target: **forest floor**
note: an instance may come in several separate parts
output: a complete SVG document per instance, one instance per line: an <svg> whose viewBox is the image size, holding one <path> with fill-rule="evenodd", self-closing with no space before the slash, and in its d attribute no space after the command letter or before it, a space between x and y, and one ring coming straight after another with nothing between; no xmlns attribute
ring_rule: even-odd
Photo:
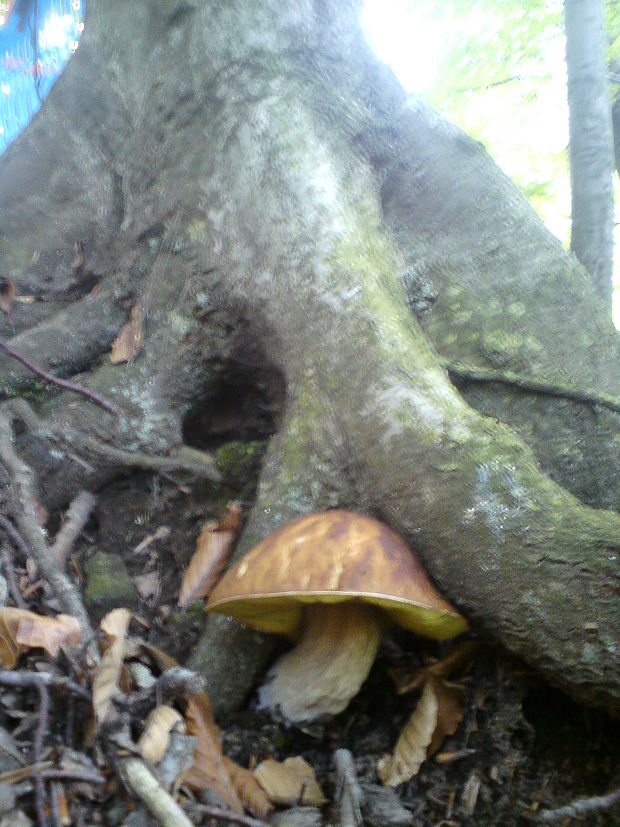
<svg viewBox="0 0 620 827"><path fill-rule="evenodd" d="M218 718L225 755L247 768L268 757L280 760L301 754L314 769L328 803L321 811L298 807L276 816L273 824L346 826L337 808L338 780L333 757L337 749L348 749L366 801L364 824L380 827L476 827L540 823L540 814L578 799L605 794L620 787L620 724L599 711L581 707L526 668L485 641L457 680L462 690L462 722L412 779L393 789L381 787L376 768L378 759L391 751L415 704L416 694L397 695L392 677L395 669L413 670L447 651L403 633L388 633L364 688L343 713L324 723L295 728L256 709L251 696L244 710ZM250 504L262 452L245 448L235 458L235 474L227 470L229 484L215 493L208 487L187 487L167 478L136 474L107 486L98 496L95 513L76 545L69 568L82 593L94 627L110 609L127 606L139 617L142 636L184 663L196 644L205 620L201 605L183 613L175 607L175 596L202 523L220 516L229 498ZM0 735L7 734L27 760L51 758L70 748L102 761L92 743L90 714L83 704L73 705L70 721L66 699L52 695L43 745L33 749L41 708L33 688L0 686ZM49 812L50 824L137 827L159 823L108 781L95 793L88 793L88 784L66 783L61 790L69 813ZM0 742L0 827L39 824L33 784L22 779L15 787L18 803L1 776L16 766L6 762ZM53 606L46 584L38 581L36 571L23 559L14 567L31 610L47 614ZM620 825L620 806L572 821L563 817L558 824ZM49 668L49 658L30 652L19 661L20 670ZM50 535L59 525L60 515L50 516ZM109 583L101 574L109 561ZM224 824L204 817L200 824Z"/></svg>

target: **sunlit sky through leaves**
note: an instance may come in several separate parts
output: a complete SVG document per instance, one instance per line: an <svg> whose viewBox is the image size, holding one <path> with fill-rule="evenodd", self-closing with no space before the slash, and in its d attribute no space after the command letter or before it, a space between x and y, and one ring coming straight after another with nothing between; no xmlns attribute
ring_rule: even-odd
<svg viewBox="0 0 620 827"><path fill-rule="evenodd" d="M559 36L547 44L547 52L531 71L534 77L544 75L532 94L532 77L525 83L502 83L506 70L500 64L501 54L497 54L497 87L488 86L482 89L461 88L461 101L451 107L438 98L436 90L442 65L459 38L493 28L496 20L476 9L468 20L456 20L446 13L449 3L399 0L366 0L362 18L368 40L379 58L389 64L405 89L422 97L473 136L482 141L501 168L523 188L533 187L545 173L541 168L544 163L561 164L564 168L555 176L553 205L535 204L550 229L564 242L568 239L570 227L570 195L565 153L568 141L568 115L566 99L566 76L563 38ZM463 32L464 22L469 31Z"/></svg>
<svg viewBox="0 0 620 827"><path fill-rule="evenodd" d="M568 138L568 117L564 34L561 22L562 0L547 0L544 12L558 15L561 24L548 28L541 40L545 46L517 66L509 66L501 51L499 32L504 11L499 1L495 13L481 11L482 4L472 4L472 11L457 18L450 13L452 5L444 0L365 0L362 19L368 41L379 58L390 66L407 92L420 96L467 132L482 142L499 166L522 188L551 231L567 246L570 236L570 183L567 154ZM447 98L442 69L468 36L499 45L496 56L489 52L488 62L497 61L497 84L483 81L481 87L470 87L466 81ZM620 234L616 231L615 299L614 319L620 328Z"/></svg>

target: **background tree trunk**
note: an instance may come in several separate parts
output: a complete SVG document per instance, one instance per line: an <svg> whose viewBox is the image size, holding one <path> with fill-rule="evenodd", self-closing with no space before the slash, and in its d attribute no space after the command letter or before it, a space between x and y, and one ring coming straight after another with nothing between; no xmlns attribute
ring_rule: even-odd
<svg viewBox="0 0 620 827"><path fill-rule="evenodd" d="M277 408L277 432L270 443L239 554L284 521L309 511L338 506L376 514L415 547L440 587L473 622L580 699L614 708L620 697L620 642L617 624L619 516L581 503L612 508L619 502L617 413L604 400L620 394L618 339L581 267L562 250L514 187L479 146L426 108L407 99L391 74L370 55L361 37L355 3L321 2L317 8L263 0L253 3L171 2L109 0L91 7L78 53L56 85L33 124L8 151L0 175L1 261L22 292L35 289L47 302L19 308L13 344L64 375L88 370L82 381L112 397L123 410L119 419L63 394L43 408L46 425L62 433L71 448L49 452L45 432L25 434L19 447L37 473L48 505L61 504L80 486L98 487L123 465L120 454L102 455L93 438L129 452L168 453L183 446L189 421L233 378L255 376L265 403ZM236 625L214 619L203 642L215 705L240 701L263 660L268 646ZM145 348L132 363L116 367L102 359L127 310L139 300L147 312ZM100 282L96 296L72 274L73 244L80 239L87 248L87 271ZM31 381L22 369L2 359L0 377L5 395L16 394ZM586 389L591 401L576 400L574 388Z"/></svg>
<svg viewBox="0 0 620 827"><path fill-rule="evenodd" d="M565 0L566 49L570 137L569 144L572 202L571 248L591 275L598 292L611 311L613 259L613 235L614 217L612 175L613 169L613 140L610 95L607 72L604 6L602 0Z"/></svg>

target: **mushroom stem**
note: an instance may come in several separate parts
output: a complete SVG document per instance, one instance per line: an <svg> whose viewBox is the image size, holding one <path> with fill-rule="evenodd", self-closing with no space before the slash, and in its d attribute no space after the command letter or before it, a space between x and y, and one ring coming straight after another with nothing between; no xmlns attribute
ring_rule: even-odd
<svg viewBox="0 0 620 827"><path fill-rule="evenodd" d="M325 714L336 714L343 710L358 691L370 672L381 639L381 628L376 611L371 607L351 602L329 604L323 603L305 607L302 634L296 646L277 661L268 676L268 682L259 689L259 706L274 710L278 708L290 721L308 721Z"/></svg>

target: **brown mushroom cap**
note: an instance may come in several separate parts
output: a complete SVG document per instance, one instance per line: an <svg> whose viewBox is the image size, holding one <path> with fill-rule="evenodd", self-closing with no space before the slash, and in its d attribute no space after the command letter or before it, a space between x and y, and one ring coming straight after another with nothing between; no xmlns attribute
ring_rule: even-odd
<svg viewBox="0 0 620 827"><path fill-rule="evenodd" d="M414 554L400 537L376 520L366 516L337 510L301 517L281 527L258 544L222 578L211 594L206 609L227 614L261 631L282 634L294 639L299 636L303 605L318 602L335 603L350 601L364 602L376 606L393 622L414 632L436 639L448 639L468 630L467 622L437 591Z"/></svg>

